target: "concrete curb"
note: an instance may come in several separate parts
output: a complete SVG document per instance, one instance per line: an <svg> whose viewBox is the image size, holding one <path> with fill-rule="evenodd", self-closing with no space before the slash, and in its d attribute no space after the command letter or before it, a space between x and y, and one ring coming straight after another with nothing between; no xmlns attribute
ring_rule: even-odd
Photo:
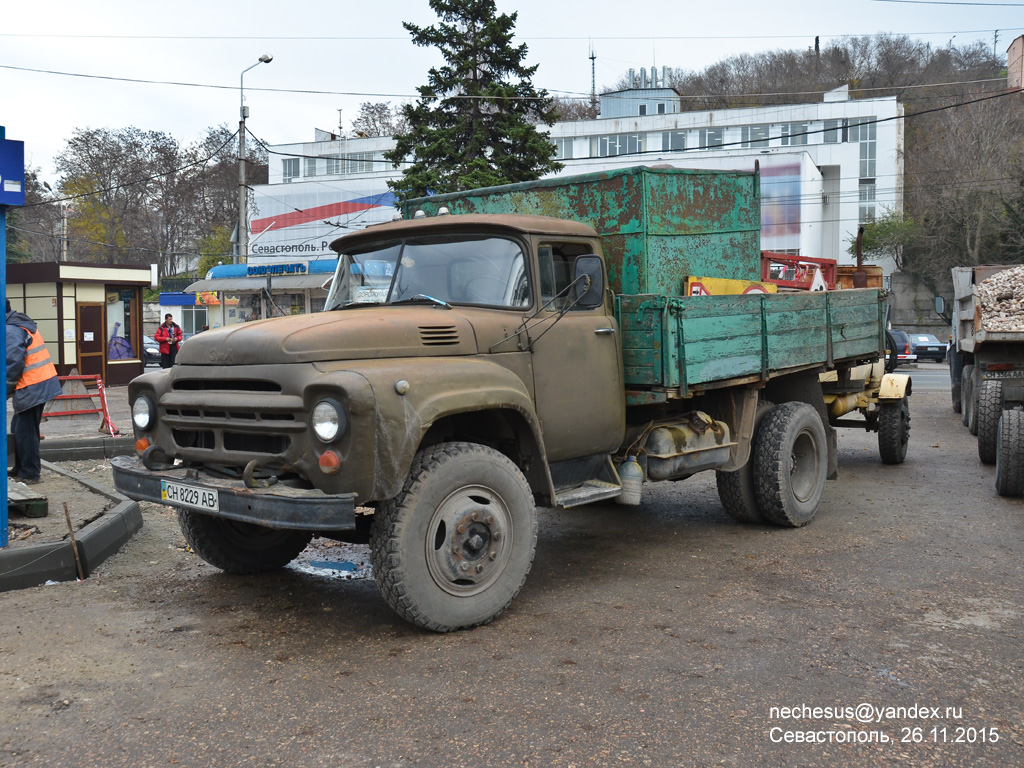
<svg viewBox="0 0 1024 768"><path fill-rule="evenodd" d="M103 486L56 467L45 460L42 465L49 470L73 479L94 492L118 502L116 506L76 533L76 541L83 572L86 578L105 560L120 549L144 524L139 504ZM69 540L14 549L8 548L0 550L0 592L37 586L48 581L70 581L78 578L74 552Z"/></svg>
<svg viewBox="0 0 1024 768"><path fill-rule="evenodd" d="M40 442L40 454L42 458L51 461L68 461L92 459L102 459L135 454L135 438L130 436L108 437L46 439Z"/></svg>

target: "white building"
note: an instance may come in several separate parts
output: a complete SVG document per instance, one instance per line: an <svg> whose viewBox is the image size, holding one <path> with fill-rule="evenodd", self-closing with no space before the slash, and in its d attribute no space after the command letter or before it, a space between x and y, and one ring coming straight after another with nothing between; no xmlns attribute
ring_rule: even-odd
<svg viewBox="0 0 1024 768"><path fill-rule="evenodd" d="M669 88L649 87L603 94L599 119L555 124L549 132L559 158L566 166L558 175L571 175L642 164L697 168L752 170L757 164L762 176L762 249L832 259L849 264L856 260L846 252L860 224L889 210L902 211L903 108L894 97L850 100L845 86L825 94L823 102L683 113L678 96ZM343 139L318 130L315 142L271 146L269 184L256 187L250 223L252 233L251 260L333 258L328 244L343 233L393 218L395 201L385 182L400 175L382 155L395 144L390 137ZM887 275L894 264L880 263Z"/></svg>

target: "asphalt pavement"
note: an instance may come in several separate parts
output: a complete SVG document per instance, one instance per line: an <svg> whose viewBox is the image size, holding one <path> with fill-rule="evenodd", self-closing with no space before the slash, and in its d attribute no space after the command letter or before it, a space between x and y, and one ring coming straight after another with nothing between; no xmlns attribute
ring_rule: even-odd
<svg viewBox="0 0 1024 768"><path fill-rule="evenodd" d="M428 634L404 623L385 607L371 578L336 578L321 570L293 567L257 577L230 577L203 563L186 549L171 512L144 504L145 527L88 581L0 593L0 764L12 766L428 766L1015 766L1024 765L1024 685L1020 675L1024 612L1024 501L996 496L993 469L978 463L976 443L949 408L948 391L924 392L915 383L910 450L903 465L881 465L875 435L852 428L839 433L840 479L828 483L824 505L811 525L795 530L735 524L723 513L709 472L682 482L650 485L639 508L602 505L541 513L538 553L526 586L507 612L488 627L447 635Z"/></svg>

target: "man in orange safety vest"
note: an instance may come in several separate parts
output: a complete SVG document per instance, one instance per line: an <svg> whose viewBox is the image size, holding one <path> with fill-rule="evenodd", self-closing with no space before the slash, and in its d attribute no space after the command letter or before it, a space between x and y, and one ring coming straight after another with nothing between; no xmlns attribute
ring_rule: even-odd
<svg viewBox="0 0 1024 768"><path fill-rule="evenodd" d="M9 299L6 305L7 395L12 401L13 416L11 426L15 444L13 469L9 470L9 475L27 484L38 484L41 474L39 431L44 405L62 392L57 372L35 322L23 312L12 311Z"/></svg>

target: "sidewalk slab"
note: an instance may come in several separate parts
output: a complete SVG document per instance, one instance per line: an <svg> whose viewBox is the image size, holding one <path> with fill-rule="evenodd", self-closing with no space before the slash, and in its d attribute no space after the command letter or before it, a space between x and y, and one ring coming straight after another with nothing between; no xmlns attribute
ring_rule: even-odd
<svg viewBox="0 0 1024 768"><path fill-rule="evenodd" d="M83 572L86 578L104 561L119 550L144 524L139 504L112 490L43 461L45 468L70 478L96 493L118 502L116 506L76 533L76 541ZM75 556L70 540L23 547L0 549L0 592L37 586L48 581L70 581L78 578Z"/></svg>

